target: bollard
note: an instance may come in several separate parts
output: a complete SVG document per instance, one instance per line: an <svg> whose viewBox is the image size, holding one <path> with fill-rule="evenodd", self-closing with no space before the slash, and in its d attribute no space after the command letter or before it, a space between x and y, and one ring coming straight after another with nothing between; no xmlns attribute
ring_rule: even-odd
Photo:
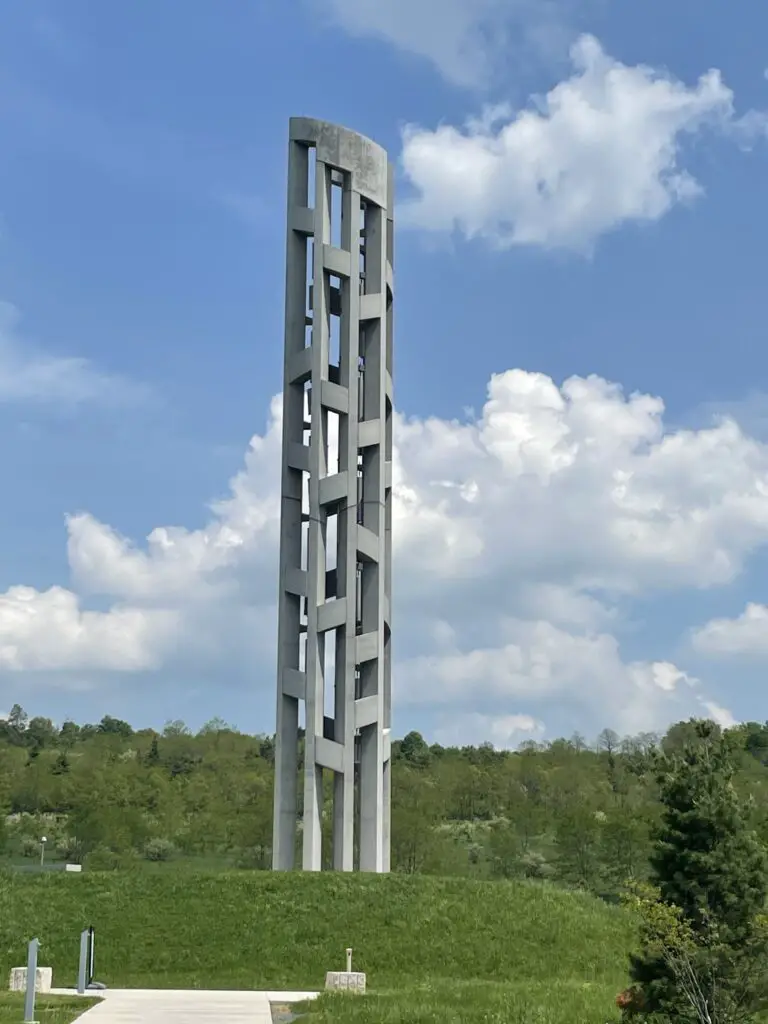
<svg viewBox="0 0 768 1024"><path fill-rule="evenodd" d="M89 987L93 987L94 978L95 974L94 969L95 945L95 928L91 925L88 930L89 953L88 970L87 982Z"/></svg>
<svg viewBox="0 0 768 1024"><path fill-rule="evenodd" d="M81 932L80 945L80 952L77 990L80 995L84 994L88 983L87 978L89 951L89 929L85 929Z"/></svg>
<svg viewBox="0 0 768 1024"><path fill-rule="evenodd" d="M79 969L77 990L79 994L84 994L86 990L102 990L106 988L105 984L94 980L95 972L95 930L92 925L81 931Z"/></svg>
<svg viewBox="0 0 768 1024"><path fill-rule="evenodd" d="M37 970L39 943L39 939L35 938L29 942L28 951L25 1003L24 1024L36 1024L34 1015L36 990Z"/></svg>
<svg viewBox="0 0 768 1024"><path fill-rule="evenodd" d="M361 993L366 993L366 974L362 972L353 972L352 967L352 957L353 951L351 947L346 947L346 971L330 971L326 973L325 986L326 990L343 991Z"/></svg>

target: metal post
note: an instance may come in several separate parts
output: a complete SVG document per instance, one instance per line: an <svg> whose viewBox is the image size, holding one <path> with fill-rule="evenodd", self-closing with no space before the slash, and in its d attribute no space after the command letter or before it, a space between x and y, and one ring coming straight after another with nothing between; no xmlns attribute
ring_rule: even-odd
<svg viewBox="0 0 768 1024"><path fill-rule="evenodd" d="M35 1024L35 1012L36 980L38 959L39 940L35 938L29 942L28 949L25 1004L24 1024Z"/></svg>
<svg viewBox="0 0 768 1024"><path fill-rule="evenodd" d="M85 929L81 932L78 980L78 985L77 990L79 994L84 994L87 986L87 973L89 950L89 929Z"/></svg>
<svg viewBox="0 0 768 1024"><path fill-rule="evenodd" d="M93 926L89 926L88 932L89 940L88 974L87 981L89 988L94 979L95 937L95 930Z"/></svg>

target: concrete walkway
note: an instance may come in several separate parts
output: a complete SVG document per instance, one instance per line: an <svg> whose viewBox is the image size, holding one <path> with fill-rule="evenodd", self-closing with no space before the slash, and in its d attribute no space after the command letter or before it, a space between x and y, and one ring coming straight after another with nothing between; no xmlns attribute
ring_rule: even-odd
<svg viewBox="0 0 768 1024"><path fill-rule="evenodd" d="M280 992L176 990L105 990L101 992L90 991L86 995L103 997L101 1002L84 1013L78 1020L90 1024L226 1024L230 1021L239 1024L272 1024L270 1002L287 1004L317 997L317 993L301 992ZM72 990L54 989L51 994L72 996Z"/></svg>

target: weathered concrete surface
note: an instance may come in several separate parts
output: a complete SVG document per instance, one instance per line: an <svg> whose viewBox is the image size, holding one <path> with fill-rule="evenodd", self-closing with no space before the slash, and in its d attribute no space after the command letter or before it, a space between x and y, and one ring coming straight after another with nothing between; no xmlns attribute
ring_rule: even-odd
<svg viewBox="0 0 768 1024"><path fill-rule="evenodd" d="M332 990L345 991L359 993L365 993L366 989L366 974L362 972L343 971L345 972L326 972L325 986L326 990Z"/></svg>
<svg viewBox="0 0 768 1024"><path fill-rule="evenodd" d="M52 968L48 967L37 967L35 981L35 989L37 993L50 993L52 986ZM27 967L15 967L11 969L9 980L9 989L12 991L26 991L27 971Z"/></svg>
<svg viewBox="0 0 768 1024"><path fill-rule="evenodd" d="M225 1024L229 1022L255 1024L272 1024L270 1005L272 1001L286 1004L316 997L317 993L298 993L180 990L106 990L98 994L103 997L101 1002L87 1011L77 1020L92 1024ZM72 995L72 990L56 989L52 993ZM91 991L86 994L94 997L95 992Z"/></svg>
<svg viewBox="0 0 768 1024"><path fill-rule="evenodd" d="M345 128L304 117L290 121L284 361L273 864L275 871L294 868L298 818L299 708L303 701L305 728L303 759L302 869L316 872L323 867L323 777L333 772L332 867L342 871L389 872L390 861L392 480L393 388L393 170L382 147ZM326 669L326 651L335 651L335 667Z"/></svg>

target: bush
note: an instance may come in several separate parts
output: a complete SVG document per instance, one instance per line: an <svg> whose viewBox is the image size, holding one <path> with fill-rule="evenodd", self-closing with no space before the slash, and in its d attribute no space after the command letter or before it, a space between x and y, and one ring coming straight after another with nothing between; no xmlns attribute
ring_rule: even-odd
<svg viewBox="0 0 768 1024"><path fill-rule="evenodd" d="M238 869L251 870L266 870L270 867L271 854L269 850L262 847L255 847L242 850L237 857L235 864Z"/></svg>
<svg viewBox="0 0 768 1024"><path fill-rule="evenodd" d="M19 850L23 857L30 858L40 855L40 844L38 841L27 836L21 838L19 845Z"/></svg>
<svg viewBox="0 0 768 1024"><path fill-rule="evenodd" d="M144 858L149 861L156 862L164 862L170 860L175 852L175 846L170 840L158 837L149 840L144 847Z"/></svg>
<svg viewBox="0 0 768 1024"><path fill-rule="evenodd" d="M84 862L85 870L98 871L114 871L133 867L136 863L136 857L134 853L117 852L103 845L99 845L86 855Z"/></svg>
<svg viewBox="0 0 768 1024"><path fill-rule="evenodd" d="M536 852L529 852L522 856L520 860L523 876L530 879L537 879L542 880L551 877L552 873L552 867L540 853Z"/></svg>
<svg viewBox="0 0 768 1024"><path fill-rule="evenodd" d="M55 847L56 854L59 858L69 863L79 863L80 851L79 845L74 837L68 836L60 838Z"/></svg>

